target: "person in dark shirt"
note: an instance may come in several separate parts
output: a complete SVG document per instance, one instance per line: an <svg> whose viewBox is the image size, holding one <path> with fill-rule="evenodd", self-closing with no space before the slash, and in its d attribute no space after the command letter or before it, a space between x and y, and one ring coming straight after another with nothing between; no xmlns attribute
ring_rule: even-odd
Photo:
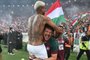
<svg viewBox="0 0 90 60"><path fill-rule="evenodd" d="M60 33L57 39L59 46L58 55L58 59L56 60L64 60L64 55L65 51L64 50L65 42L63 38L63 31L64 33L63 26L61 25L58 26L60 27L62 31L61 35Z"/></svg>
<svg viewBox="0 0 90 60"><path fill-rule="evenodd" d="M9 33L5 32L4 31L3 36L4 45L7 45L7 34Z"/></svg>
<svg viewBox="0 0 90 60"><path fill-rule="evenodd" d="M15 43L16 45L15 36L15 32L12 27L8 28L10 29L7 37L8 45L8 54L13 55L14 55L13 49L15 49Z"/></svg>
<svg viewBox="0 0 90 60"><path fill-rule="evenodd" d="M1 52L2 54L2 49L0 45L0 60L2 60L2 55Z"/></svg>
<svg viewBox="0 0 90 60"><path fill-rule="evenodd" d="M2 54L2 49L0 44L0 60L2 60L2 55L1 52ZM1 33L0 36L0 42L3 38L3 35Z"/></svg>
<svg viewBox="0 0 90 60"><path fill-rule="evenodd" d="M21 31L19 29L15 31L15 35L16 39L15 37L16 43L16 50L22 49L22 40L23 36Z"/></svg>
<svg viewBox="0 0 90 60"><path fill-rule="evenodd" d="M48 25L46 25L44 31L44 35L43 33L44 37L43 35L44 39L44 40L47 52L48 56L48 60L57 60L58 47L58 43L55 38L52 37L53 30L52 27L51 27Z"/></svg>
<svg viewBox="0 0 90 60"><path fill-rule="evenodd" d="M0 43L3 38L3 36L0 32ZM0 44L0 54L2 51L1 45Z"/></svg>

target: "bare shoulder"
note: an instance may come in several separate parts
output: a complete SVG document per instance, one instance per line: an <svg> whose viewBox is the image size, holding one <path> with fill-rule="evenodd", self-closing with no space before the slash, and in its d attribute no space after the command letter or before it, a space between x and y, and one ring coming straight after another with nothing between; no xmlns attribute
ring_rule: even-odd
<svg viewBox="0 0 90 60"><path fill-rule="evenodd" d="M48 17L46 16L45 16L42 15L43 19L46 21L52 20Z"/></svg>
<svg viewBox="0 0 90 60"><path fill-rule="evenodd" d="M36 15L33 15L29 17L29 20L35 16Z"/></svg>
<svg viewBox="0 0 90 60"><path fill-rule="evenodd" d="M29 17L28 20L28 29L29 27L30 26L35 15L33 15Z"/></svg>

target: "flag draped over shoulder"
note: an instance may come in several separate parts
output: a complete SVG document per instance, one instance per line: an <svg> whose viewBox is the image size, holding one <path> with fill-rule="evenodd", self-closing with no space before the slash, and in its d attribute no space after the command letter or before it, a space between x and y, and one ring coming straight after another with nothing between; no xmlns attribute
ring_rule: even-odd
<svg viewBox="0 0 90 60"><path fill-rule="evenodd" d="M51 7L50 7L46 13L46 17L47 16L52 19L53 22L57 25L62 22L64 22L65 24L66 20L64 17L64 13L59 0L57 0L57 1L53 3Z"/></svg>

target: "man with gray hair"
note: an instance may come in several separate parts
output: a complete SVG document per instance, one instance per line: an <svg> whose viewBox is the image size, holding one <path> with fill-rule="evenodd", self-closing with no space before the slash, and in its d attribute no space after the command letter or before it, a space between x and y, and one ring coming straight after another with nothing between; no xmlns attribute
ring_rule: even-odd
<svg viewBox="0 0 90 60"><path fill-rule="evenodd" d="M47 53L46 48L43 41L43 32L45 25L46 24L50 25L57 33L61 33L61 32L60 28L57 27L51 20L51 19L45 16L44 17L45 11L45 3L42 1L36 1L35 5L34 6L35 11L36 9L36 14L30 17L28 21L28 31L29 41L27 45L27 49L29 53L30 56L29 57L31 60L34 59L38 58L43 59L47 59L48 57L47 58Z"/></svg>

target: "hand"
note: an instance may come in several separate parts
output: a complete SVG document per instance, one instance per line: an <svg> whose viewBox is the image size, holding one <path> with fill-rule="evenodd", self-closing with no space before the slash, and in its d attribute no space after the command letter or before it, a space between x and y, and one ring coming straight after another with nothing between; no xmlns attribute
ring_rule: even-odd
<svg viewBox="0 0 90 60"><path fill-rule="evenodd" d="M32 59L35 60L43 60L39 58L34 58L36 59Z"/></svg>
<svg viewBox="0 0 90 60"><path fill-rule="evenodd" d="M35 59L36 58L35 55L31 55L30 54L29 59Z"/></svg>

